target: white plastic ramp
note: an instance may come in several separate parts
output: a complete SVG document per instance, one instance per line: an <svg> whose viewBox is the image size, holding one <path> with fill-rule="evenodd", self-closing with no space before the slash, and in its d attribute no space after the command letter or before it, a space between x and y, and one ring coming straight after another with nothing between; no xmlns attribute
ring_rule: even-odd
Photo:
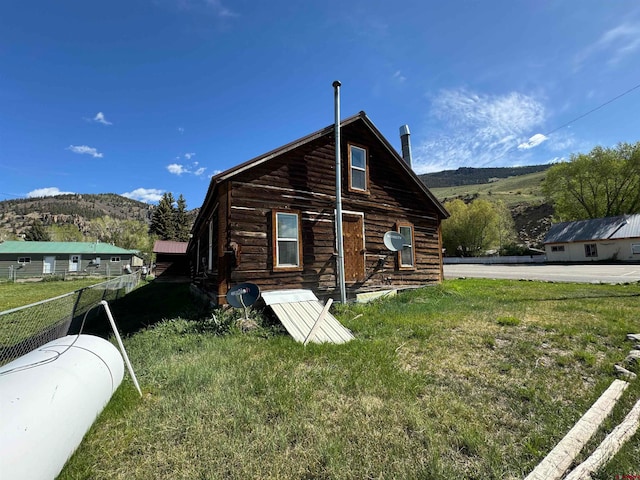
<svg viewBox="0 0 640 480"><path fill-rule="evenodd" d="M279 290L260 293L266 304L272 309L287 331L295 340L303 344L321 315L323 307L313 292L309 290L299 289ZM312 337L307 340L316 343L334 343L338 344L345 343L355 338L351 331L342 325L337 319L327 312L316 328Z"/></svg>

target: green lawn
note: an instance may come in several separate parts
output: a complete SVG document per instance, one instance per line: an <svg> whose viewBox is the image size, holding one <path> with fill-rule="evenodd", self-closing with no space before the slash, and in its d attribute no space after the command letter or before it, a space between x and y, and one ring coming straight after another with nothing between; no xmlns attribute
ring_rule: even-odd
<svg viewBox="0 0 640 480"><path fill-rule="evenodd" d="M0 283L0 312L10 309L26 305L74 291L106 280L102 278L95 277L91 278L66 281L36 282L6 282Z"/></svg>
<svg viewBox="0 0 640 480"><path fill-rule="evenodd" d="M213 319L199 320L188 305L186 286L145 285L124 298L128 304L115 318L134 332L132 321L143 308L151 325L150 307L159 323L129 334L124 342L145 395L141 400L127 378L61 474L60 479L241 479L250 478L313 479L417 478L430 479L520 479L529 473L611 383L613 364L622 360L632 345L624 339L627 333L640 331L640 286L583 285L487 280L454 280L367 305L338 305L336 315L357 337L346 345L302 345L273 328L221 336L211 333L221 329ZM597 478L610 479L618 475L639 473L640 437L638 433ZM640 382L632 382L595 444L622 418L640 396ZM170 287L174 298L166 299Z"/></svg>

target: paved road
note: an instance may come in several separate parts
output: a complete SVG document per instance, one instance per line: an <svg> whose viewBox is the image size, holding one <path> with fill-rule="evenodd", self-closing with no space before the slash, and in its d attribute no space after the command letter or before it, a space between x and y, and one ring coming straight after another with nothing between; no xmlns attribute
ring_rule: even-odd
<svg viewBox="0 0 640 480"><path fill-rule="evenodd" d="M578 265L554 265L532 264L496 265L472 264L444 264L444 274L447 279L464 277L481 278L541 280L545 281L591 283L628 283L640 281L640 265L606 265L600 264Z"/></svg>

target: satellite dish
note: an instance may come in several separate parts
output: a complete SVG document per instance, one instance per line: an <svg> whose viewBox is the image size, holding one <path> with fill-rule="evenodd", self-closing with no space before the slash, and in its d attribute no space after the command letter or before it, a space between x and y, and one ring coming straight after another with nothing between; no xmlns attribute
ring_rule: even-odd
<svg viewBox="0 0 640 480"><path fill-rule="evenodd" d="M226 297L227 302L232 306L238 308L245 308L254 304L260 296L260 290L258 286L252 283L242 283L233 287L227 292Z"/></svg>
<svg viewBox="0 0 640 480"><path fill-rule="evenodd" d="M385 246L392 251L398 251L402 250L406 242L404 236L397 232L393 231L389 231L385 233L383 238Z"/></svg>

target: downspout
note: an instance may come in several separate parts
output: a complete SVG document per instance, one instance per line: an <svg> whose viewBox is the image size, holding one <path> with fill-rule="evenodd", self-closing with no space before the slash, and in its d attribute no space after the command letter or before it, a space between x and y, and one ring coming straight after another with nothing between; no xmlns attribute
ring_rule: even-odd
<svg viewBox="0 0 640 480"><path fill-rule="evenodd" d="M337 257L337 278L340 290L340 298L342 303L346 304L346 291L344 269L344 248L343 239L342 216L341 183L341 150L340 127L340 90L341 82L337 80L333 82L334 92L335 116L335 158L336 180L336 229L338 256Z"/></svg>

